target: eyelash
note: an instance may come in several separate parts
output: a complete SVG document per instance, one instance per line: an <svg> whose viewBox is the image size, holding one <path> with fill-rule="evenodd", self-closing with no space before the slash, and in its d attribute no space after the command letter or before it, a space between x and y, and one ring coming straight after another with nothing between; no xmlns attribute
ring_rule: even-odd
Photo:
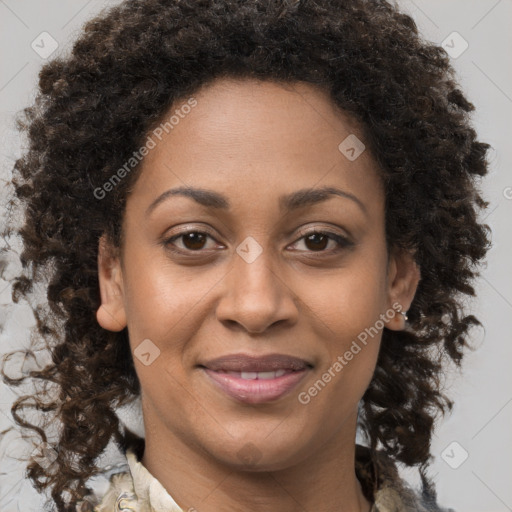
<svg viewBox="0 0 512 512"><path fill-rule="evenodd" d="M337 248L329 250L311 251L310 252L321 254L337 253L342 249L351 247L355 244L347 238L339 234L333 232L321 230L313 230L301 233L301 236L292 244L294 245L303 239L315 234L327 236L329 239L333 240L338 244ZM188 255L191 253L200 253L205 251L201 249L195 251L188 249L176 249L174 245L173 246L174 241L192 233L206 235L215 240L215 238L209 233L205 231L195 230L187 230L189 231L184 231L165 240L163 243L166 248L172 252L179 255ZM300 252L309 252L307 251L297 251Z"/></svg>

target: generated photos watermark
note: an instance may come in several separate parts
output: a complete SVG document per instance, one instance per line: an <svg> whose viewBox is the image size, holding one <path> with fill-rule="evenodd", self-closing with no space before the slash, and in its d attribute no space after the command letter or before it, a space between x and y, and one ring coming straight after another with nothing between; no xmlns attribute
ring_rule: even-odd
<svg viewBox="0 0 512 512"><path fill-rule="evenodd" d="M357 340L353 340L349 349L345 351L343 355L339 355L336 360L309 389L298 394L298 400L301 404L305 405L309 404L312 398L318 395L332 379L336 377L343 369L362 349L361 345L366 346L369 340L374 338L385 326L385 321L388 321L395 317L396 314L402 311L402 306L396 301L386 312L381 314L373 326L366 328L357 336Z"/></svg>
<svg viewBox="0 0 512 512"><path fill-rule="evenodd" d="M155 139L162 140L164 133L168 134L179 124L180 120L186 117L197 104L197 100L192 96L164 122L152 130L151 134L146 138L146 142L138 150L133 152L132 156L100 187L95 188L93 193L96 199L101 200L119 184L143 159L150 151L156 147L157 143Z"/></svg>

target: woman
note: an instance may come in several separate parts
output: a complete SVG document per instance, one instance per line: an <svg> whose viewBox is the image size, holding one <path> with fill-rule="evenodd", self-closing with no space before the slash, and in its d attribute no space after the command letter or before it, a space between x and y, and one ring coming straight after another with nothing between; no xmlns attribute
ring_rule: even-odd
<svg viewBox="0 0 512 512"><path fill-rule="evenodd" d="M434 419L452 406L439 384L446 363L462 361L469 328L479 320L463 312L464 295L474 295L472 283L489 246L486 228L476 218L485 203L478 193L478 179L487 173L486 144L477 141L467 115L474 109L458 88L446 53L420 39L414 21L386 2L344 1L130 0L88 22L71 55L46 64L40 74L40 94L23 121L31 146L15 166L14 187L26 220L18 230L24 242L24 272L15 283L15 297L28 297L37 282L47 283L47 308L34 307L40 336L47 340L53 362L30 377L57 384L58 396L45 390L18 400L12 408L17 423L40 434L46 454L29 463L28 474L39 491L49 489L57 510L222 511L249 510L370 512L441 510L427 473ZM109 472L110 488L100 496L85 485L100 470L95 463L113 438L126 455L127 466ZM121 426L115 409L141 396L144 440ZM413 491L397 476L396 461L420 470L423 492ZM44 425L32 423L19 413L30 406L50 414ZM46 433L53 418L61 421L58 440L51 443ZM367 445L355 444L358 427Z"/></svg>

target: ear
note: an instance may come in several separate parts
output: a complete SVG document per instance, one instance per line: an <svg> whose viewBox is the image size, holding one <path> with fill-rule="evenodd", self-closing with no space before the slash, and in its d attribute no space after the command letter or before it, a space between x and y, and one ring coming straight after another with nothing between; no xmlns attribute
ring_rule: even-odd
<svg viewBox="0 0 512 512"><path fill-rule="evenodd" d="M97 321L104 329L117 332L123 330L126 326L126 315L124 304L123 276L118 252L107 239L106 235L102 235L99 240L98 253L98 275L101 299L101 304L96 314Z"/></svg>
<svg viewBox="0 0 512 512"><path fill-rule="evenodd" d="M388 310L393 310L395 313L385 327L394 330L402 330L405 326L405 317L400 312L406 312L409 308L412 302L418 286L421 277L419 268L412 253L404 249L393 249L391 252L388 265L388 279L387 283L388 295Z"/></svg>

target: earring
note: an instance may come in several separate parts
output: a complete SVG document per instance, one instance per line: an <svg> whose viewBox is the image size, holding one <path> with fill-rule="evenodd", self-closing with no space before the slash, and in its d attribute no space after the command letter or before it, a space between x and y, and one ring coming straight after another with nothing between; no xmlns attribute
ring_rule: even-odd
<svg viewBox="0 0 512 512"><path fill-rule="evenodd" d="M409 320L408 319L407 313L408 312L404 311L399 312L403 315L405 321Z"/></svg>

